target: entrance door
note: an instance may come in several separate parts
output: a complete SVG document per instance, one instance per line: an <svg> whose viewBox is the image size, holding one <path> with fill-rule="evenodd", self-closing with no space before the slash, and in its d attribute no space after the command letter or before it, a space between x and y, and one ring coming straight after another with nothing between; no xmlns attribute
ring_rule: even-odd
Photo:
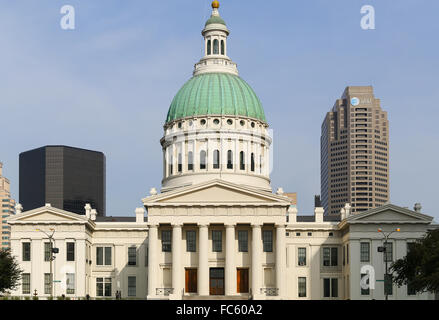
<svg viewBox="0 0 439 320"><path fill-rule="evenodd" d="M225 291L224 290L224 268L210 268L210 295L224 295Z"/></svg>
<svg viewBox="0 0 439 320"><path fill-rule="evenodd" d="M197 269L195 268L188 268L186 269L185 270L185 292L188 293L197 293Z"/></svg>
<svg viewBox="0 0 439 320"><path fill-rule="evenodd" d="M249 269L245 268L238 268L237 271L237 292L240 293L248 293L249 291Z"/></svg>

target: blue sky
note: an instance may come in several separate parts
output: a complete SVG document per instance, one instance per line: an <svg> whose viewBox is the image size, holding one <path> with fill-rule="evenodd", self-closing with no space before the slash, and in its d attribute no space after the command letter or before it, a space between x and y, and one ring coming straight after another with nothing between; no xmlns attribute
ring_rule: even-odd
<svg viewBox="0 0 439 320"><path fill-rule="evenodd" d="M166 113L174 95L191 76L193 66L202 56L203 41L200 33L211 12L209 0L174 1L59 0L17 1L0 0L0 122L2 127L0 143L0 159L4 164L4 175L11 179L13 196L18 199L18 153L44 145L61 144L102 151L107 157L107 215L132 215L151 187L160 188L162 159L160 143ZM274 168L271 176L273 190L280 186L286 191L298 193L298 214L312 214L313 196L320 193L320 127L325 114L348 85L373 85L376 97L381 99L382 108L389 112L390 130L390 187L392 203L412 208L415 202L422 202L424 212L439 219L436 203L439 176L437 168L438 146L439 54L437 13L439 9L439 2L432 0L379 0L241 1L222 0L220 11L230 30L228 54L237 64L241 75L254 89L263 103L267 119L274 132ZM68 31L60 29L60 8L68 3L76 9L76 29ZM360 9L363 5L373 5L376 13L376 30L362 30Z"/></svg>

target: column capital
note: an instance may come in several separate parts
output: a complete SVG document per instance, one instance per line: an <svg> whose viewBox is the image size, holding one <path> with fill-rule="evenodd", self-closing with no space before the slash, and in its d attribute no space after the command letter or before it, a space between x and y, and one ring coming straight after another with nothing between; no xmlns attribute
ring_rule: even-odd
<svg viewBox="0 0 439 320"><path fill-rule="evenodd" d="M174 228L181 228L183 225L183 223L173 223L172 226Z"/></svg>
<svg viewBox="0 0 439 320"><path fill-rule="evenodd" d="M236 227L236 223L227 223L223 225L227 228L235 228Z"/></svg>
<svg viewBox="0 0 439 320"><path fill-rule="evenodd" d="M203 228L208 228L209 226L209 224L207 223L198 223L198 225L197 223L198 227Z"/></svg>
<svg viewBox="0 0 439 320"><path fill-rule="evenodd" d="M252 223L251 226L253 228L261 228L263 224L261 223Z"/></svg>
<svg viewBox="0 0 439 320"><path fill-rule="evenodd" d="M158 228L159 226L159 224L157 223L149 223L148 226L150 228Z"/></svg>

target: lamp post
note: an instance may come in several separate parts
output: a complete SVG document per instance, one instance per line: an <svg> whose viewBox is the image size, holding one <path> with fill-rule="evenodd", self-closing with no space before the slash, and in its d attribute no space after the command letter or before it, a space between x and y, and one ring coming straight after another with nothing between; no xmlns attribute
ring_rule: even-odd
<svg viewBox="0 0 439 320"><path fill-rule="evenodd" d="M385 293L385 300L388 300L388 292L387 287L389 284L388 264L387 249L388 240L391 234L395 232L400 232L400 228L396 228L396 229L390 232L385 233L380 227L378 230L383 236L384 238L384 246L382 247L378 247L378 251L383 252L384 259L385 265L384 285ZM391 282L390 285L392 284Z"/></svg>
<svg viewBox="0 0 439 320"><path fill-rule="evenodd" d="M55 251L58 252L57 248L53 248L53 236L55 232L55 229L51 228L49 230L53 232L50 235L44 231L40 229L36 229L36 231L39 231L45 234L48 238L50 242L50 255L49 259L50 263L50 294L53 298L53 280L52 263L54 259L54 255Z"/></svg>

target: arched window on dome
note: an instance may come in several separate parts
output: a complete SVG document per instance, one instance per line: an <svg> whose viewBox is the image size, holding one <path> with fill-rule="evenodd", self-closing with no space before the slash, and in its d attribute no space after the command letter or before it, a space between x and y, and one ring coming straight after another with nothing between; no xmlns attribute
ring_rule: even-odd
<svg viewBox="0 0 439 320"><path fill-rule="evenodd" d="M215 39L213 42L213 54L219 54L219 43L218 39Z"/></svg>
<svg viewBox="0 0 439 320"><path fill-rule="evenodd" d="M221 40L221 55L225 55L225 44L224 40Z"/></svg>
<svg viewBox="0 0 439 320"><path fill-rule="evenodd" d="M251 153L251 171L254 172L255 170L255 166L254 153Z"/></svg>
<svg viewBox="0 0 439 320"><path fill-rule="evenodd" d="M227 155L227 169L233 169L233 152L230 150L228 150Z"/></svg>
<svg viewBox="0 0 439 320"><path fill-rule="evenodd" d="M208 40L207 43L207 55L210 55L211 53L211 40Z"/></svg>
<svg viewBox="0 0 439 320"><path fill-rule="evenodd" d="M180 152L178 155L178 172L181 173L182 171L182 155Z"/></svg>
<svg viewBox="0 0 439 320"><path fill-rule="evenodd" d="M244 151L241 151L240 154L240 170L245 170L245 155Z"/></svg>
<svg viewBox="0 0 439 320"><path fill-rule="evenodd" d="M188 153L188 171L192 171L193 169L193 153L194 152L190 151Z"/></svg>
<svg viewBox="0 0 439 320"><path fill-rule="evenodd" d="M213 168L215 169L219 169L220 167L220 154L219 150L214 150L213 155Z"/></svg>
<svg viewBox="0 0 439 320"><path fill-rule="evenodd" d="M173 173L173 158L171 154L169 157L169 175L172 175Z"/></svg>
<svg viewBox="0 0 439 320"><path fill-rule="evenodd" d="M206 156L206 151L202 150L200 153L200 169L206 169L206 160L207 154Z"/></svg>

